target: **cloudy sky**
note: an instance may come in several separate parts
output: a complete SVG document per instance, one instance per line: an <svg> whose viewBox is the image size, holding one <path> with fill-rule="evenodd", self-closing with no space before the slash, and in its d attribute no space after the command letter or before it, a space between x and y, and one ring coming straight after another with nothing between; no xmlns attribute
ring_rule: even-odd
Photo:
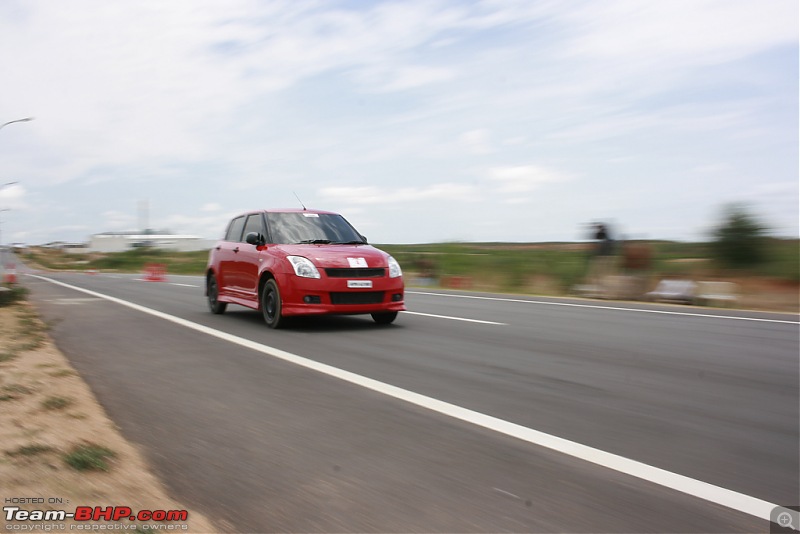
<svg viewBox="0 0 800 534"><path fill-rule="evenodd" d="M132 2L100 0L3 0L0 4L0 123L33 115L34 121L9 125L0 131L0 183L20 182L0 190L2 242L84 241L91 233L139 228L139 204L149 202L150 226L216 239L231 215L256 207L298 207L294 192L310 207L341 212L374 243L573 240L585 238L585 224L604 219L627 236L691 240L705 238L727 202L746 201L776 235L798 236L798 4L796 0L588 0L387 1L143 0Z"/></svg>

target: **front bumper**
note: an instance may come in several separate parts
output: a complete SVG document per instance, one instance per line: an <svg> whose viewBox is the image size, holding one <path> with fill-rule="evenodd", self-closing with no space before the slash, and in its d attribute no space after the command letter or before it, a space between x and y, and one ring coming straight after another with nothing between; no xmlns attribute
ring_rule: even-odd
<svg viewBox="0 0 800 534"><path fill-rule="evenodd" d="M286 316L301 315L345 314L362 314L405 311L403 277L393 278L386 277L359 279L359 281L371 281L372 288L349 288L346 279L324 277L320 279L301 278L292 274L282 276L277 280L282 292L282 314Z"/></svg>

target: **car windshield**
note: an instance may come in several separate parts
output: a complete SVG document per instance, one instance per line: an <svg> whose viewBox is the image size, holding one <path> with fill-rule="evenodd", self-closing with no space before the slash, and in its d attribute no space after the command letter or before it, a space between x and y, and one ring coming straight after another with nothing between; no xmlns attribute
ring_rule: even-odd
<svg viewBox="0 0 800 534"><path fill-rule="evenodd" d="M320 244L344 244L363 243L363 239L355 230L340 214L322 214L303 212L288 212L286 213L267 213L267 217L272 240L275 244L297 244L301 243Z"/></svg>

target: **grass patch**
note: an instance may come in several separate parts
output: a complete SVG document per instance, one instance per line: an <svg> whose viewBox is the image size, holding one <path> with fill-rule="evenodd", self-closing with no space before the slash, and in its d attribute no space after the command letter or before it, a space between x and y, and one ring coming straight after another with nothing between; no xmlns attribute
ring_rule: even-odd
<svg viewBox="0 0 800 534"><path fill-rule="evenodd" d="M26 288L17 284L4 284L1 286L9 291L0 291L0 306L6 306L25 300L29 292L30 291Z"/></svg>
<svg viewBox="0 0 800 534"><path fill-rule="evenodd" d="M53 451L54 450L51 446L36 444L22 446L17 449L13 451L7 451L6 454L10 456L32 456Z"/></svg>
<svg viewBox="0 0 800 534"><path fill-rule="evenodd" d="M70 406L73 404L73 400L69 398L62 397L56 396L51 396L44 400L41 404L44 409L51 410L60 410Z"/></svg>
<svg viewBox="0 0 800 534"><path fill-rule="evenodd" d="M62 369L62 370L55 371L51 373L49 373L49 376L56 377L63 377L74 376L77 374L76 373L70 370L66 369Z"/></svg>
<svg viewBox="0 0 800 534"><path fill-rule="evenodd" d="M14 349L21 352L38 349L46 342L46 338L45 334L47 327L39 318L35 310L28 306L21 306L18 311L17 316L17 330L19 342Z"/></svg>
<svg viewBox="0 0 800 534"><path fill-rule="evenodd" d="M20 394L25 395L33 393L32 389L26 386L19 384L11 384L3 387L3 391L10 394Z"/></svg>
<svg viewBox="0 0 800 534"><path fill-rule="evenodd" d="M35 316L29 313L25 313L18 316L19 322L19 326L26 330L30 331L34 331L38 330L42 327Z"/></svg>
<svg viewBox="0 0 800 534"><path fill-rule="evenodd" d="M116 458L116 453L110 449L106 447L90 443L87 443L76 446L63 456L64 461L71 467L79 471L107 471L111 468L106 460Z"/></svg>
<svg viewBox="0 0 800 534"><path fill-rule="evenodd" d="M23 352L37 349L44 345L46 339L43 335L36 333L31 338L21 345L19 346L19 350Z"/></svg>
<svg viewBox="0 0 800 534"><path fill-rule="evenodd" d="M0 363L7 362L17 358L19 354L15 353L7 352L2 352L4 353L0 353Z"/></svg>

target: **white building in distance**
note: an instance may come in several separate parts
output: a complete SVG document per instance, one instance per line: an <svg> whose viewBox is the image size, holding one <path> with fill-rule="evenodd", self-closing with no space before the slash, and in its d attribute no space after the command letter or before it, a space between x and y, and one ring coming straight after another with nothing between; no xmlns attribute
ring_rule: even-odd
<svg viewBox="0 0 800 534"><path fill-rule="evenodd" d="M135 232L108 232L92 235L86 252L120 252L142 247L148 247L172 250L183 252L207 250L211 249L215 241L191 235L161 234L146 234Z"/></svg>

